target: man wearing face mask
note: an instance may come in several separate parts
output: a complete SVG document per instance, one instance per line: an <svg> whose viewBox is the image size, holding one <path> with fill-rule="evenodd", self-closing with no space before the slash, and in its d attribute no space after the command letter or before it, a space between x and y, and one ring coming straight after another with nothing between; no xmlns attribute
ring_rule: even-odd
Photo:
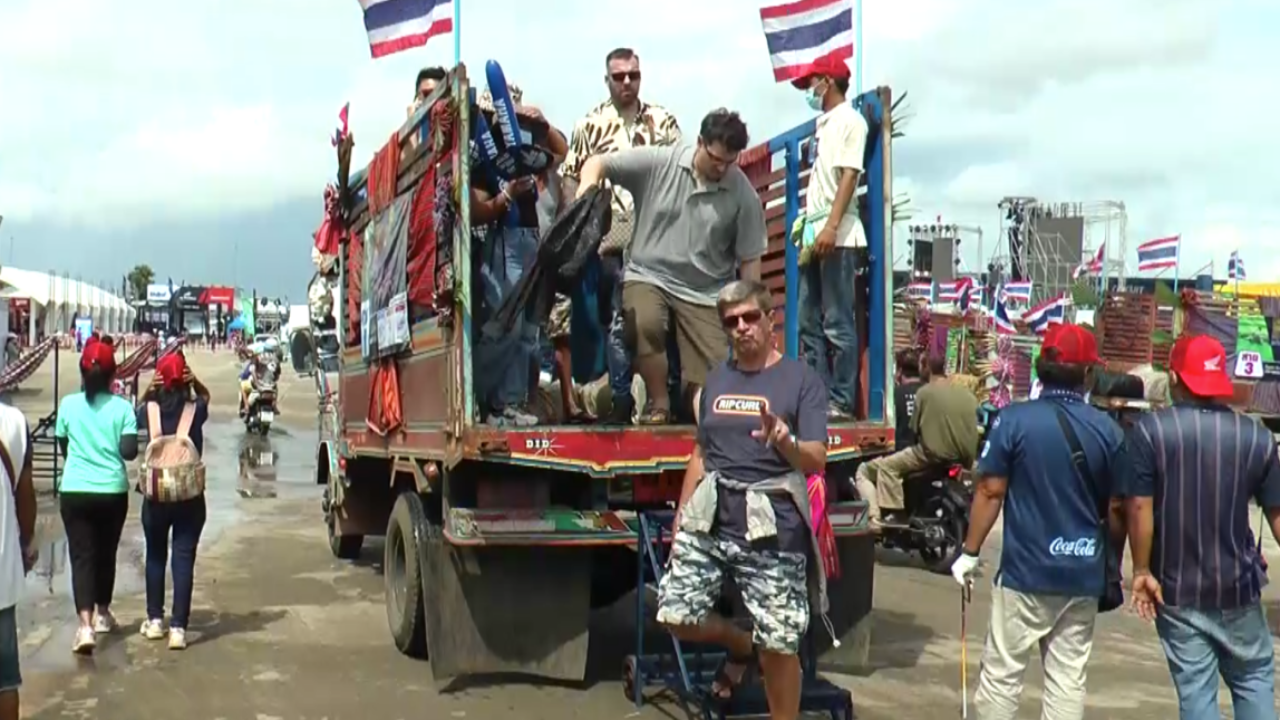
<svg viewBox="0 0 1280 720"><path fill-rule="evenodd" d="M657 426L672 422L672 407L668 384L667 333L674 324L684 395L691 398L695 389L704 386L709 371L728 358L728 348L716 309L716 294L737 275L742 279L760 280L760 261L767 244L763 209L755 189L737 164L738 155L748 144L747 128L737 113L718 108L703 119L696 145L656 148L635 148L593 157L583 165L578 195L605 181L629 191L634 200L634 232L625 269L622 299L627 347L633 351L635 369L645 383L650 405L638 423Z"/></svg>
<svg viewBox="0 0 1280 720"><path fill-rule="evenodd" d="M804 245L801 262L799 292L799 335L803 356L825 381L829 392L828 415L833 422L853 417L856 387L860 375L856 302L866 294L865 286L856 280L866 265L866 235L859 216L856 191L861 179L868 126L860 112L845 98L851 74L845 60L822 58L809 65L802 76L793 81L794 86L805 91L808 106L823 114L818 118L814 144L810 147L813 167L806 199Z"/></svg>

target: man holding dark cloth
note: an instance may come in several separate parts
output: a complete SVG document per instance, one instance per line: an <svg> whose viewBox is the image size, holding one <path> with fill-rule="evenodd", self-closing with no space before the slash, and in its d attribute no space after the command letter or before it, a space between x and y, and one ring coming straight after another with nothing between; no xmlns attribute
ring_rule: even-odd
<svg viewBox="0 0 1280 720"><path fill-rule="evenodd" d="M1276 720L1273 641L1260 599L1264 579L1259 548L1250 529L1250 499L1265 510L1273 535L1280 539L1280 464L1273 435L1260 421L1232 411L1223 401L1234 395L1223 346L1209 336L1182 337L1173 345L1170 362L1174 406L1144 415L1129 436L1132 467L1121 490L1126 499L1134 571L1133 600L1140 615L1154 619L1177 692L1182 720L1219 719L1218 690L1220 676L1231 693L1235 717L1242 720Z"/></svg>

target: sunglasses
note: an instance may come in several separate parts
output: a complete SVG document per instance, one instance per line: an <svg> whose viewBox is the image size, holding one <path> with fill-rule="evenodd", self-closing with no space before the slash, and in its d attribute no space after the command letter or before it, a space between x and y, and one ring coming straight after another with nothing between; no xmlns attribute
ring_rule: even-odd
<svg viewBox="0 0 1280 720"><path fill-rule="evenodd" d="M727 330L732 330L738 328L740 321L744 322L748 325L754 325L760 322L763 316L763 312L759 310L751 310L740 314L732 315L722 316L722 325Z"/></svg>
<svg viewBox="0 0 1280 720"><path fill-rule="evenodd" d="M622 83L627 80L633 82L639 82L641 79L641 71L631 71L629 72L623 72L611 73L610 78L617 83Z"/></svg>

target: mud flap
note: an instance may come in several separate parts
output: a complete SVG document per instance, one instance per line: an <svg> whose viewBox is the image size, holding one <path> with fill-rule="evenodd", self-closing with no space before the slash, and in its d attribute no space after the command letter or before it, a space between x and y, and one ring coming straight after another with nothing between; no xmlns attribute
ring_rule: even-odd
<svg viewBox="0 0 1280 720"><path fill-rule="evenodd" d="M583 681L586 671L592 554L590 550L537 547L462 548L434 538L423 558L426 628L430 660L437 689L443 689L452 679L464 675L503 673L525 673L558 680Z"/></svg>
<svg viewBox="0 0 1280 720"><path fill-rule="evenodd" d="M812 618L810 626L820 670L848 674L858 674L866 671L870 653L875 564L875 540L872 534L863 535L838 537L837 544L841 573L838 579L828 580L828 595L830 603L829 619L841 644L838 648L833 646L830 636L818 617Z"/></svg>

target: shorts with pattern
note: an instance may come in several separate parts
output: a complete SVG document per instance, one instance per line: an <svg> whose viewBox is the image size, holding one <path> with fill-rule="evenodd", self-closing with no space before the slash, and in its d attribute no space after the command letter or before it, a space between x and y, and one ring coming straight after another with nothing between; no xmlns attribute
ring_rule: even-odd
<svg viewBox="0 0 1280 720"><path fill-rule="evenodd" d="M754 625L753 640L762 649L781 654L797 654L810 619L805 554L751 548L707 534L681 531L676 535L671 561L660 582L657 621L667 625L698 625L705 620L721 596L722 582L726 571L737 586Z"/></svg>
<svg viewBox="0 0 1280 720"><path fill-rule="evenodd" d="M557 293L548 320L546 332L548 337L553 340L564 339L570 337L571 302L569 296Z"/></svg>
<svg viewBox="0 0 1280 720"><path fill-rule="evenodd" d="M16 622L16 607L10 607L0 611L0 692L6 692L18 689L22 683L19 662L19 651Z"/></svg>

